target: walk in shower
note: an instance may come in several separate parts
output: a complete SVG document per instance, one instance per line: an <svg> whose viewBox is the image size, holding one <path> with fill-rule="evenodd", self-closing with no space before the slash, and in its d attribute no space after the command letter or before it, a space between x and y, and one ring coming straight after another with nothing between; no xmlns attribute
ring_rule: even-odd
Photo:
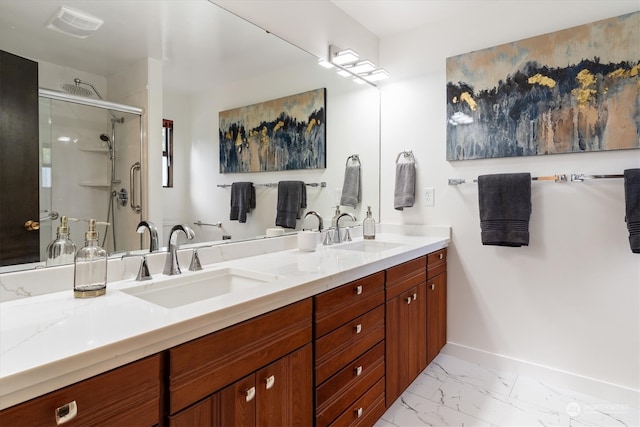
<svg viewBox="0 0 640 427"><path fill-rule="evenodd" d="M83 220L94 219L103 224L98 227L100 244L109 252L124 252L140 248L140 237L136 232L136 227L141 218L141 180L140 172L142 141L142 110L136 107L105 101L92 84L75 78L73 82L62 85L63 91L39 89L40 209L40 248L42 261L47 244L54 238L59 221L58 217L63 215L80 221L70 221L71 237L78 248L82 246L87 225Z"/></svg>

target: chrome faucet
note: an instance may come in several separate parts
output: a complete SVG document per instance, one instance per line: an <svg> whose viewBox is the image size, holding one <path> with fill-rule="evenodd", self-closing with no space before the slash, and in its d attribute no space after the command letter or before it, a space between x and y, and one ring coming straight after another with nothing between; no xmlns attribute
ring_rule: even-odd
<svg viewBox="0 0 640 427"><path fill-rule="evenodd" d="M340 219L346 216L347 216L353 221L357 221L356 217L353 214L346 212L339 215L336 221L336 229L334 243L340 243L342 242L342 238L340 234L340 229L339 222L340 224Z"/></svg>
<svg viewBox="0 0 640 427"><path fill-rule="evenodd" d="M305 214L304 218L311 215L311 216L315 216L318 220L318 231L320 231L320 233L323 229L323 221L320 215L315 211L310 211Z"/></svg>
<svg viewBox="0 0 640 427"><path fill-rule="evenodd" d="M174 232L180 231L184 232L188 240L194 239L195 234L191 228L185 224L180 224L172 227L172 228L169 234L168 253L164 269L163 274L168 275L182 274L181 273L177 256L177 252L178 246L177 241L178 235Z"/></svg>
<svg viewBox="0 0 640 427"><path fill-rule="evenodd" d="M146 227L149 231L150 237L150 241L149 252L158 251L159 247L158 236L158 232L156 226L150 221L140 221L137 227L136 232L142 234Z"/></svg>
<svg viewBox="0 0 640 427"><path fill-rule="evenodd" d="M149 271L146 255L136 254L132 254L126 253L121 256L121 260L131 257L140 257L141 261L137 275L135 279L137 281L142 281L151 280L152 277Z"/></svg>

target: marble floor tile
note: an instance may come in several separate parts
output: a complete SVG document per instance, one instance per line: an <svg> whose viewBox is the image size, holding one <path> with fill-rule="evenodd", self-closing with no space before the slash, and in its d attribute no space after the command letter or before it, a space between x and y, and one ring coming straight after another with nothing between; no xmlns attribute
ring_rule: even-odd
<svg viewBox="0 0 640 427"><path fill-rule="evenodd" d="M483 426L489 427L491 424L459 411L409 392L405 392L391 407L382 418L382 419L394 426Z"/></svg>
<svg viewBox="0 0 640 427"><path fill-rule="evenodd" d="M442 381L448 378L454 378L462 382L482 387L493 392L500 393L507 395L509 394L516 380L516 375L506 372L500 372L444 354L439 354L430 364L426 369L430 374Z"/></svg>
<svg viewBox="0 0 640 427"><path fill-rule="evenodd" d="M465 426L526 427L532 426L601 427L640 427L640 411L636 408L599 399L577 391L567 389L526 377L504 372L499 372L451 356L440 354L433 361L386 412L374 427Z"/></svg>

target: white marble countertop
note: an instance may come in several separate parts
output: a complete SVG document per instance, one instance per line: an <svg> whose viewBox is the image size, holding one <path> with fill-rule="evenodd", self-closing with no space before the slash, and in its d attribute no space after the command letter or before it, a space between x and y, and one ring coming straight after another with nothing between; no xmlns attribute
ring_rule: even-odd
<svg viewBox="0 0 640 427"><path fill-rule="evenodd" d="M228 267L279 275L278 280L253 287L248 292L235 292L170 309L146 301L121 291L147 282L137 282L131 279L108 283L106 296L89 299L75 299L71 289L0 303L0 410L188 341L398 264L440 249L449 245L449 227L429 227L429 231L407 228L388 227L392 232L379 233L375 240L402 244L380 252L363 252L340 249L340 245L319 246L315 252L302 252L296 248L207 265L199 272L183 271L181 277L193 276ZM167 276L154 275L154 284L171 279Z"/></svg>

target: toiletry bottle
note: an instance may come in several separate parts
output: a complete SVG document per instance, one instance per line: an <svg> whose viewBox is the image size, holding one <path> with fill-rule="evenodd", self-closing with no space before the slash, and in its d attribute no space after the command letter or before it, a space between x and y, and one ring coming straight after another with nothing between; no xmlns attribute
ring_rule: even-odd
<svg viewBox="0 0 640 427"><path fill-rule="evenodd" d="M49 243L46 249L46 266L69 264L73 263L76 251L76 246L69 236L68 220L66 216L61 216L60 221L60 225L57 229L57 234L55 239Z"/></svg>
<svg viewBox="0 0 640 427"><path fill-rule="evenodd" d="M336 209L335 214L332 219L331 226L331 227L335 229L337 226L337 220L341 213L340 210L339 205L336 205Z"/></svg>
<svg viewBox="0 0 640 427"><path fill-rule="evenodd" d="M363 235L364 239L375 239L375 228L376 224L374 219L372 216L371 208L369 205L367 210L366 217L363 221Z"/></svg>
<svg viewBox="0 0 640 427"><path fill-rule="evenodd" d="M96 231L96 221L90 218L88 231L85 234L85 246L78 251L75 258L74 275L74 297L79 298L89 298L106 294L107 270L107 254L105 250L98 245L98 234Z"/></svg>

